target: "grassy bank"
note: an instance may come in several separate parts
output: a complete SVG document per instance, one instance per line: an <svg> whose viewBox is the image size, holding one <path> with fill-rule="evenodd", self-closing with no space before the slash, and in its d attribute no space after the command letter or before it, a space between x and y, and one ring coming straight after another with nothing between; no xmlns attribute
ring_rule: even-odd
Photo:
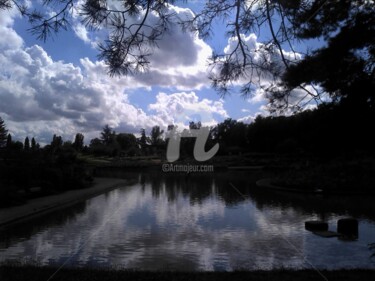
<svg viewBox="0 0 375 281"><path fill-rule="evenodd" d="M78 280L83 281L88 280L92 281L99 280L141 280L185 281L190 280L201 281L214 281L229 280L233 281L240 280L258 280L256 281L269 280L287 281L298 280L310 281L321 280L340 281L344 280L351 281L356 281L375 280L375 270L361 270L357 269L351 270L325 271L321 271L322 276L317 272L313 270L285 270L263 271L246 271L224 272L177 272L159 271L155 272L126 270L92 269L81 269L63 268L49 280L56 280L54 281ZM42 267L27 265L21 267L19 266L4 265L0 267L0 279L3 281L18 281L25 280L34 281L47 280L56 272L56 268L52 267Z"/></svg>

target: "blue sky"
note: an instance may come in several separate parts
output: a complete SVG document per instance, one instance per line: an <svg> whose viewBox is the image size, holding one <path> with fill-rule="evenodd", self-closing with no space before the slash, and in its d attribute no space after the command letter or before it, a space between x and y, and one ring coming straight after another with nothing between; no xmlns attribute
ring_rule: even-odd
<svg viewBox="0 0 375 281"><path fill-rule="evenodd" d="M221 98L210 86L210 82L207 78L207 60L213 50L222 51L231 44L224 35L223 22L215 22L213 38L203 41L199 36L176 30L159 42L160 47L151 59L152 66L148 73L133 76L112 78L107 75L105 64L97 58L98 52L95 46L101 35L87 30L78 20L73 22L72 29L67 32L63 31L44 42L38 40L26 30L31 26L13 10L0 12L0 98L0 116L4 119L11 134L17 139L22 139L27 136L34 137L42 143L49 143L53 134L61 135L66 140L72 140L76 133L81 132L86 136L86 141L97 136L104 125L108 124L118 132L138 133L141 128L145 128L148 133L154 125L158 125L165 129L168 124L175 124L182 128L190 121L201 121L204 125L212 126L228 117L249 123L258 113L266 114L263 108L266 102L261 91L257 91L253 98L244 99L239 94L239 87L235 87L231 95ZM182 15L189 14L188 8L195 12L201 8L203 1L180 1L175 4L185 8L170 7ZM269 34L265 31L261 34L254 35L247 34L246 42L255 46L261 41L269 38Z"/></svg>

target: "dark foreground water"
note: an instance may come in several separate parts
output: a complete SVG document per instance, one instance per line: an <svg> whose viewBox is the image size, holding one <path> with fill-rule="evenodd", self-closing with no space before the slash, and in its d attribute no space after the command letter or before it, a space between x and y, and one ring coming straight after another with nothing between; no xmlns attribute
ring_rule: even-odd
<svg viewBox="0 0 375 281"><path fill-rule="evenodd" d="M255 187L255 180L260 176L254 173L224 172L219 174L193 175L162 175L155 173L121 175L136 178L139 183L129 186L125 186L81 203L66 210L60 211L34 221L1 231L0 254L0 261L8 260L37 261L43 264L74 266L118 266L146 270L204 270L227 271L239 269L310 268L375 268L375 258L372 259L368 243L375 243L375 229L373 204L374 198L320 197L276 192L267 190L263 191ZM329 222L330 230L336 231L337 220L349 216L359 218L359 238L354 241L347 241L336 238L322 238L304 229L304 221L324 218Z"/></svg>

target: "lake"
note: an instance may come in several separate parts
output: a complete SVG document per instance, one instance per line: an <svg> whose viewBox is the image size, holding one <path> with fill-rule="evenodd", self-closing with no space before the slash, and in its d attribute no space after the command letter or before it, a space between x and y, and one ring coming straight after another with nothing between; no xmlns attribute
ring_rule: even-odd
<svg viewBox="0 0 375 281"><path fill-rule="evenodd" d="M186 174L130 173L118 172L111 175L135 179L135 184L121 187L71 207L1 231L0 261L10 260L35 261L44 265L89 266L111 266L145 270L221 271L287 268L317 268L321 269L358 268L375 268L375 258L370 258L372 253L367 244L375 242L374 198L350 197L326 197L278 192L256 188L255 182L259 177L258 172L224 172L213 174ZM328 222L330 230L336 231L337 219L351 217L359 219L359 238L353 241L336 238L323 238L304 229L304 221L324 219Z"/></svg>

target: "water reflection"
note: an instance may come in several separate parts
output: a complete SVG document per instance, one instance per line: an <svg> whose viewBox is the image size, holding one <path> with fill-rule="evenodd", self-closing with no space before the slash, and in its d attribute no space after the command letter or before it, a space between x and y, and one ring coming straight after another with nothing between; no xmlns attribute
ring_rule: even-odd
<svg viewBox="0 0 375 281"><path fill-rule="evenodd" d="M254 186L258 174L240 173L224 173L217 175L168 175L162 176L152 173L119 175L123 177L138 177L138 184L117 189L87 201L69 210L50 215L50 219L35 221L30 225L9 229L1 234L0 260L30 258L45 264L62 264L69 258L68 265L119 265L127 267L148 270L162 269L177 270L204 270L271 269L276 267L309 268L311 263L321 268L361 267L374 268L366 243L373 242L375 227L372 221L360 220L360 238L354 242L341 241L335 238L325 239L314 235L304 229L304 221L326 216L331 228L335 227L337 219L344 215L348 215L348 207L345 212L337 211L344 207L346 203L334 204L331 209L324 202L325 198L305 197L261 191ZM228 183L234 184L246 198L240 196ZM365 212L360 212L362 216L367 216Z"/></svg>

